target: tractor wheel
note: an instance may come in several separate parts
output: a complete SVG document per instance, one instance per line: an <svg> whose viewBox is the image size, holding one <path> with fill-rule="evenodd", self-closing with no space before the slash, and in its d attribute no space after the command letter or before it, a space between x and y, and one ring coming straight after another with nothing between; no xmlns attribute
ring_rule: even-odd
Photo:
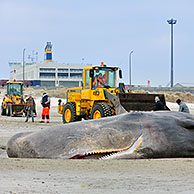
<svg viewBox="0 0 194 194"><path fill-rule="evenodd" d="M6 108L6 115L9 116L10 116L11 109L10 105L7 105Z"/></svg>
<svg viewBox="0 0 194 194"><path fill-rule="evenodd" d="M67 123L72 122L79 121L82 119L76 116L76 104L73 102L70 102L66 103L63 109L63 115L62 113L63 123Z"/></svg>
<svg viewBox="0 0 194 194"><path fill-rule="evenodd" d="M3 108L3 106L1 106L1 115L6 115L6 109Z"/></svg>
<svg viewBox="0 0 194 194"><path fill-rule="evenodd" d="M107 117L112 115L112 110L110 105L106 103L97 103L99 104L95 104L91 112L91 119L96 119L104 117Z"/></svg>

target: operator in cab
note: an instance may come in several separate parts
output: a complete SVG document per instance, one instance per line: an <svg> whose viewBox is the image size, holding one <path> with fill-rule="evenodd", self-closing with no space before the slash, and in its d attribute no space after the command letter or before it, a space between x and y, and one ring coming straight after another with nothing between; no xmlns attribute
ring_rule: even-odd
<svg viewBox="0 0 194 194"><path fill-rule="evenodd" d="M103 87L105 83L106 80L104 79L106 78L105 73L103 76L102 73L99 73L98 76L96 76L93 82L93 86L98 87Z"/></svg>

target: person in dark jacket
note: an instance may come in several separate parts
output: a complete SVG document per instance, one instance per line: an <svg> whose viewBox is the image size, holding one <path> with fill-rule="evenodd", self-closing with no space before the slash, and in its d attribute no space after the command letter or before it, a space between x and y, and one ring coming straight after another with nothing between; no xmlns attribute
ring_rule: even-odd
<svg viewBox="0 0 194 194"><path fill-rule="evenodd" d="M43 94L42 100L41 98L42 112L42 120L39 122L44 123L45 121L45 117L48 124L50 121L50 98L46 93L45 91Z"/></svg>
<svg viewBox="0 0 194 194"><path fill-rule="evenodd" d="M164 104L161 102L158 96L156 96L155 99L155 104L154 111L165 110Z"/></svg>
<svg viewBox="0 0 194 194"><path fill-rule="evenodd" d="M34 113L36 112L35 109L35 102L32 96L29 96L26 100L24 111L26 114L26 121L24 122L28 122L29 117L32 117L32 122L34 122Z"/></svg>

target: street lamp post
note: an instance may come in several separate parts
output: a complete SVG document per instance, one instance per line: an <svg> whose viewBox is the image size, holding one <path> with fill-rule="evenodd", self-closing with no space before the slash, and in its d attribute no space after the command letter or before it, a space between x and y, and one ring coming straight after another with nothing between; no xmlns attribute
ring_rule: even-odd
<svg viewBox="0 0 194 194"><path fill-rule="evenodd" d="M132 57L133 49L129 54L129 81L130 87L132 83L131 82L132 73L131 69L133 68L131 68L132 62Z"/></svg>
<svg viewBox="0 0 194 194"><path fill-rule="evenodd" d="M25 47L23 50L23 84L24 86L25 76L24 78L25 68Z"/></svg>
<svg viewBox="0 0 194 194"><path fill-rule="evenodd" d="M173 25L176 24L177 20L171 19L166 21L169 22L167 23L171 25L171 87L173 87Z"/></svg>

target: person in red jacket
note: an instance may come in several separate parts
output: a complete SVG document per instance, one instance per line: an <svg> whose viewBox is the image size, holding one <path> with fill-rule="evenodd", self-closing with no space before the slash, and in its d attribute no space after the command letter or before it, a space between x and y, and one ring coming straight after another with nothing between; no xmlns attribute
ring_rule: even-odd
<svg viewBox="0 0 194 194"><path fill-rule="evenodd" d="M95 87L103 87L105 82L105 76L106 75L102 76L102 73L98 73L100 74L96 77L95 78L93 84Z"/></svg>

